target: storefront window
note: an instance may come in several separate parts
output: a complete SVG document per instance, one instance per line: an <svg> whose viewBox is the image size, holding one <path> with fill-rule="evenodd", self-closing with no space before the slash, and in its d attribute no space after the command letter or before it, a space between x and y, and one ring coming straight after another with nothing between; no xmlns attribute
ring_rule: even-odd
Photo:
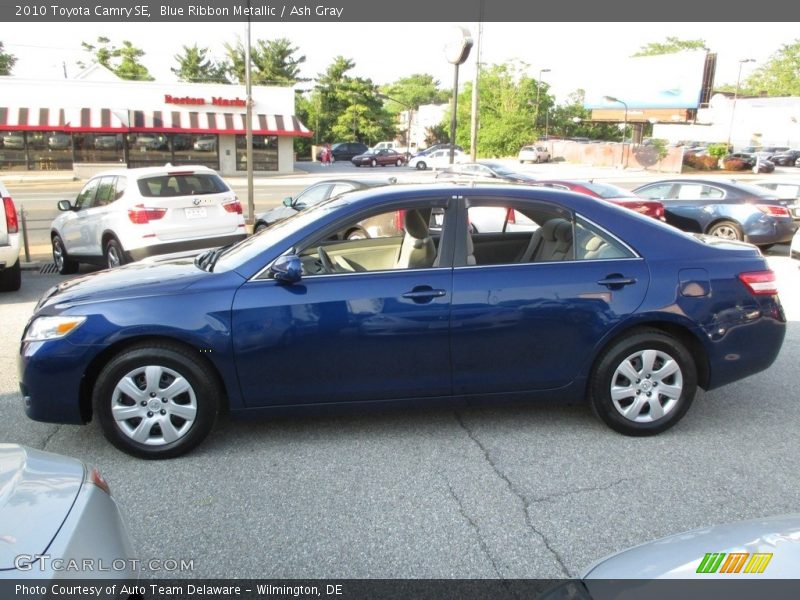
<svg viewBox="0 0 800 600"><path fill-rule="evenodd" d="M203 165L215 169L219 169L218 136L214 134L179 134L142 133L127 135L128 148L128 166L132 168L145 166L162 165L168 162L174 165Z"/></svg>
<svg viewBox="0 0 800 600"><path fill-rule="evenodd" d="M253 136L253 171L278 171L278 140L277 136ZM247 170L246 149L246 136L242 135L236 135L236 166L237 170L243 171Z"/></svg>
<svg viewBox="0 0 800 600"><path fill-rule="evenodd" d="M13 170L19 169L22 170L27 170L27 160L25 138L25 132L19 131L0 131L0 169Z"/></svg>
<svg viewBox="0 0 800 600"><path fill-rule="evenodd" d="M107 162L114 163L124 162L124 155L123 148L124 142L122 134L111 134L77 133L73 135L76 162L97 163Z"/></svg>

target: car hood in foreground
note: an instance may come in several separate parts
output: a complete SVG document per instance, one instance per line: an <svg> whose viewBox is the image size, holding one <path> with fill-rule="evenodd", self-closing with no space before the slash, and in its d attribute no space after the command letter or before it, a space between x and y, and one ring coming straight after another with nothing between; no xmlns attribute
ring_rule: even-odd
<svg viewBox="0 0 800 600"><path fill-rule="evenodd" d="M32 555L45 553L68 514L83 483L85 472L85 466L78 460L12 444L0 444L0 570L15 569L14 560L19 554Z"/></svg>
<svg viewBox="0 0 800 600"><path fill-rule="evenodd" d="M93 273L71 279L48 290L42 298L36 310L54 304L77 303L146 296L180 291L195 282L211 275L194 264L194 257L162 261L134 263L113 269Z"/></svg>
<svg viewBox="0 0 800 600"><path fill-rule="evenodd" d="M706 527L670 536L629 549L602 560L589 569L584 578L589 580L642 579L665 578L669 579L724 578L795 579L797 575L800 562L800 513L784 516ZM766 567L759 573L744 573L754 554L773 555L768 558L759 558L761 565ZM723 553L723 558L706 555ZM747 557L731 557L736 552ZM736 571L739 561L743 567ZM591 581L586 583L591 591Z"/></svg>

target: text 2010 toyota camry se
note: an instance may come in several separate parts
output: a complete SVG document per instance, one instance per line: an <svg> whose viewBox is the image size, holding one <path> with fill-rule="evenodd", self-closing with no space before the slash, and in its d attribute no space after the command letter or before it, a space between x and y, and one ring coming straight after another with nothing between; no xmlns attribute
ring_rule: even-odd
<svg viewBox="0 0 800 600"><path fill-rule="evenodd" d="M35 420L80 424L97 417L107 438L121 450L145 458L175 457L197 445L208 433L220 408L237 415L262 415L271 411L337 405L400 404L546 397L561 401L588 401L602 420L624 435L651 435L672 427L687 412L698 387L712 389L768 368L777 356L785 336L785 319L773 275L757 247L740 242L685 233L648 217L571 192L520 186L395 186L350 193L311 208L229 248L210 251L195 258L165 260L127 266L66 281L44 294L24 332L18 363L26 413ZM537 226L513 232L503 224L494 230L470 234L470 211L490 207L527 217ZM369 223L369 237L342 241L337 234L356 223Z"/></svg>

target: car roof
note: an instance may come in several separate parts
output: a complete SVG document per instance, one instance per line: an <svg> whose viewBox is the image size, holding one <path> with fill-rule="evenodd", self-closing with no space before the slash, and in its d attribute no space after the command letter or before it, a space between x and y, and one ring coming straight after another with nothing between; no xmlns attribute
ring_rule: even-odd
<svg viewBox="0 0 800 600"><path fill-rule="evenodd" d="M126 168L119 168L101 172L93 176L92 179L104 176L118 176L122 175L136 179L153 175L161 175L169 173L182 174L180 173L199 172L217 174L217 172L203 165L182 165L176 166L167 164L167 165L152 167Z"/></svg>

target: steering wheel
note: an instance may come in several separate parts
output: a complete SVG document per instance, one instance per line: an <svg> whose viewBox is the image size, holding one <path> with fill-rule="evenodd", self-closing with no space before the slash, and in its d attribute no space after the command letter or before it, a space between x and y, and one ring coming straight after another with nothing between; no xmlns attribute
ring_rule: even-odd
<svg viewBox="0 0 800 600"><path fill-rule="evenodd" d="M333 262L330 257L322 246L317 247L317 253L321 264L326 273L334 273L336 270L334 266Z"/></svg>

